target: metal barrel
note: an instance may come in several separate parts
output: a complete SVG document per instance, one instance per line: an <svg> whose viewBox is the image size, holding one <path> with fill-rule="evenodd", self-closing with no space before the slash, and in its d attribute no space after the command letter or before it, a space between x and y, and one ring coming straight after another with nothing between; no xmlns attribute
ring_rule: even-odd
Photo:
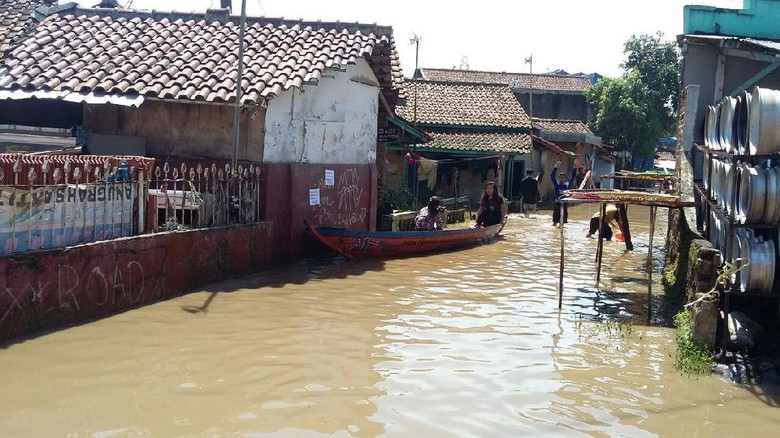
<svg viewBox="0 0 780 438"><path fill-rule="evenodd" d="M750 105L749 126L748 130L749 148L749 153L755 155L771 154L780 151L780 91L759 87L757 86L752 89Z"/></svg>
<svg viewBox="0 0 780 438"><path fill-rule="evenodd" d="M718 127L719 127L718 137L722 149L729 153L735 153L737 148L734 133L734 122L736 106L736 99L727 96L720 104L721 109L719 115Z"/></svg>
<svg viewBox="0 0 780 438"><path fill-rule="evenodd" d="M749 140L748 136L748 132L750 116L750 104L752 94L747 91L743 91L738 97L736 107L734 124L736 131L735 136L737 143L737 154L743 154L747 153Z"/></svg>

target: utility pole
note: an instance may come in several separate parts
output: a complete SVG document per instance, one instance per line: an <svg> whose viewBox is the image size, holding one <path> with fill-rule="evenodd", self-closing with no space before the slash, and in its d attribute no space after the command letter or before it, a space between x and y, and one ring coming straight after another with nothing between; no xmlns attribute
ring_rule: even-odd
<svg viewBox="0 0 780 438"><path fill-rule="evenodd" d="M529 117L531 120L531 124L533 124L533 88L534 90L533 83L533 56L532 54L527 58L525 59L525 63L530 65L530 76L529 81L530 85L529 96Z"/></svg>
<svg viewBox="0 0 780 438"><path fill-rule="evenodd" d="M414 96L413 119L413 126L417 127L416 126L417 120L417 78L419 55L419 46L421 39L419 35L414 34L410 40L410 44L415 45L415 70L413 75L414 91ZM415 145L416 148L416 142Z"/></svg>
<svg viewBox="0 0 780 438"><path fill-rule="evenodd" d="M417 75L419 67L419 47L421 39L419 35L414 34L410 40L410 44L415 45L415 70L413 75L414 93L413 118L412 124L416 129L417 125L417 108L418 92ZM414 182L414 201L416 205L418 201L418 188L419 184L418 177L418 166L416 161L414 161L414 174L413 178ZM416 160L416 149L417 141L413 145L413 159Z"/></svg>
<svg viewBox="0 0 780 438"><path fill-rule="evenodd" d="M241 9L240 25L238 43L238 55L236 92L234 116L234 151L232 165L232 175L237 175L237 158L239 145L240 131L239 126L243 95L242 85L243 73L244 41L245 33L246 11L246 0L242 0Z"/></svg>

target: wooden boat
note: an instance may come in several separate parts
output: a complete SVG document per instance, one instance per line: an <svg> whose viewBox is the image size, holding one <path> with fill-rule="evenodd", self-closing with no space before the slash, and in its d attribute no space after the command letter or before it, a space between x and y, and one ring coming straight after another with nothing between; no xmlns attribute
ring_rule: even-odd
<svg viewBox="0 0 780 438"><path fill-rule="evenodd" d="M498 224L487 227L460 229L446 229L442 231L353 231L341 228L313 226L306 223L308 230L324 244L349 259L368 258L392 258L473 246L488 243L502 231L504 224Z"/></svg>

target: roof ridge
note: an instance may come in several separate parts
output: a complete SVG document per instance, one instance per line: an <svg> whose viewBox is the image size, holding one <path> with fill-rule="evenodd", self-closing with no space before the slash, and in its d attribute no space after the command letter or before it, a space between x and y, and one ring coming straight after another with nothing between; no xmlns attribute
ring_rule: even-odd
<svg viewBox="0 0 780 438"><path fill-rule="evenodd" d="M573 123L573 122L586 124L579 119L560 119L540 118L534 117L533 120L536 121L541 121L562 122L568 122Z"/></svg>
<svg viewBox="0 0 780 438"><path fill-rule="evenodd" d="M505 83L495 82L480 82L458 81L452 81L436 80L424 79L404 78L404 82L409 84L420 83L425 83L441 85L459 85L473 87L494 87L509 88L509 85Z"/></svg>
<svg viewBox="0 0 780 438"><path fill-rule="evenodd" d="M67 8L60 7L55 10L50 10L49 14L68 14L107 17L114 19L123 18L131 19L136 18L144 19L151 18L156 21L166 19L170 21L191 19L195 19L210 22L219 22L213 17L224 17L224 15L213 15L213 13L227 11L227 9L211 8L204 12L168 11L133 9L101 8L92 8L72 7L76 4L70 3ZM286 25L290 27L297 25L304 26L321 26L334 27L340 30L357 31L364 33L393 33L393 26L355 22L329 21L316 20L292 19L281 17L246 16L246 26L257 24L265 25L270 24L277 26ZM240 15L227 15L229 23L240 24Z"/></svg>
<svg viewBox="0 0 780 438"><path fill-rule="evenodd" d="M451 72L481 73L494 74L514 75L521 76L543 76L559 78L578 78L589 79L585 76L579 75L562 75L550 73L521 73L501 71L474 70L452 69L442 68L420 67L421 71L427 70L431 70Z"/></svg>

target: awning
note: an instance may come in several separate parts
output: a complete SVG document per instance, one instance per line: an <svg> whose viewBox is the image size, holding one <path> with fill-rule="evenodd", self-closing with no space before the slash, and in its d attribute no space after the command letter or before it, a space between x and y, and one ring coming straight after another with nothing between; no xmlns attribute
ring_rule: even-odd
<svg viewBox="0 0 780 438"><path fill-rule="evenodd" d="M78 103L83 102L89 104L106 104L108 103L121 106L132 106L139 107L144 101L143 96L127 96L113 95L101 93L79 93L71 91L41 90L32 91L18 90L0 90L0 100L18 100L35 98L40 99L55 99Z"/></svg>

